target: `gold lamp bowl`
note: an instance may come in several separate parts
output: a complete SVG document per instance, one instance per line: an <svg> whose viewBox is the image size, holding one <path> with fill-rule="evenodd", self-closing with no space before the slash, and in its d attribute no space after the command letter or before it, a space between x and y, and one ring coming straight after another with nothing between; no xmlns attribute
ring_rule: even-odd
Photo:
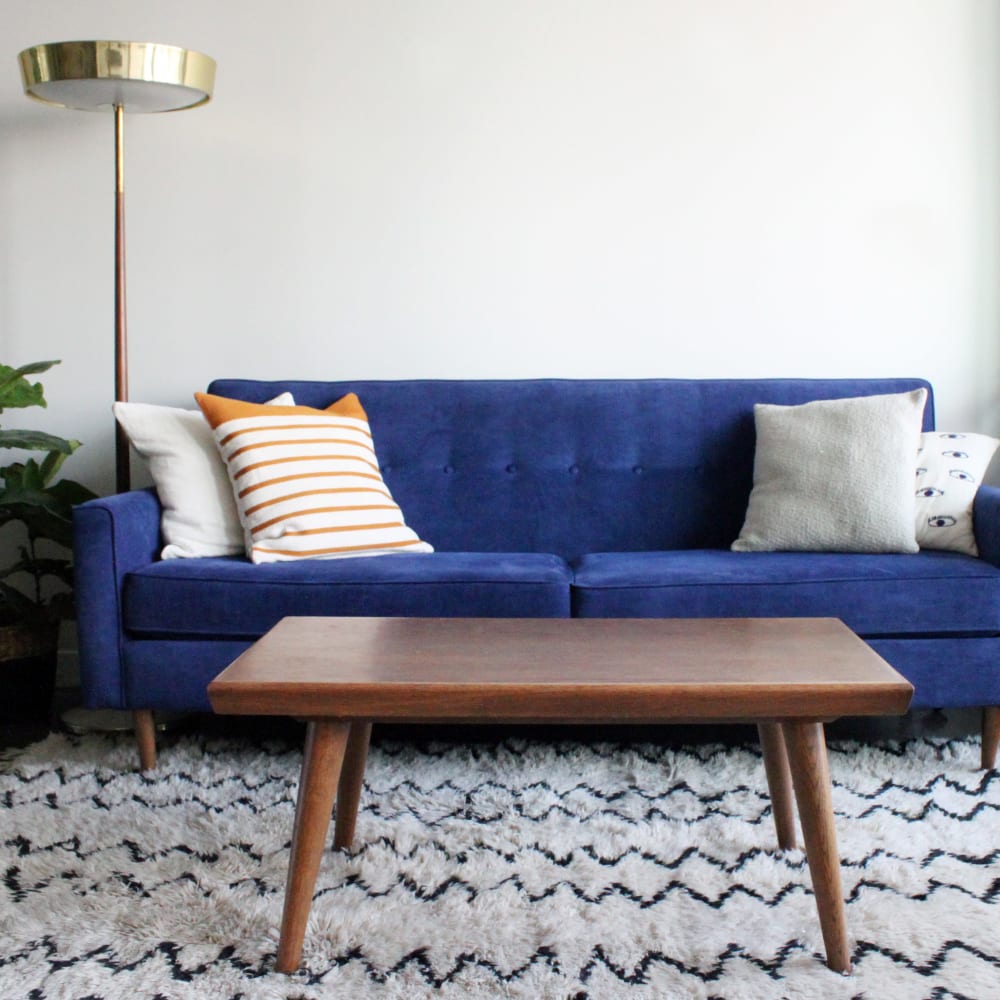
<svg viewBox="0 0 1000 1000"><path fill-rule="evenodd" d="M26 95L44 103L73 109L99 111L119 106L130 112L153 113L181 110L205 104L211 99L216 71L216 61L202 53L167 44L117 41L73 41L37 45L22 51L18 56Z"/></svg>

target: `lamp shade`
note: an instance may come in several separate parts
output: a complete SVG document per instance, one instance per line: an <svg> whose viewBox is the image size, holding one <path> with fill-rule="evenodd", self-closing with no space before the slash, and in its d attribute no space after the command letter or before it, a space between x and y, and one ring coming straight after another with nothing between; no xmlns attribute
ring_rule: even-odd
<svg viewBox="0 0 1000 1000"><path fill-rule="evenodd" d="M202 53L167 44L117 41L72 41L37 45L21 51L19 60L25 94L42 102L77 110L108 110L117 105L129 112L152 113L180 110L207 103L212 96L216 66L215 61Z"/></svg>

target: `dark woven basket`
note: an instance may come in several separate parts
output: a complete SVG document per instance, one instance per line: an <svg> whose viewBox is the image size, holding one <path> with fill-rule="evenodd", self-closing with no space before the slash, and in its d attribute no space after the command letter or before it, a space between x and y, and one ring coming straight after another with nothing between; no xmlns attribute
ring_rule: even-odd
<svg viewBox="0 0 1000 1000"><path fill-rule="evenodd" d="M55 682L58 639L58 622L41 626L30 627L21 625L0 626L0 689L3 693L0 699L0 722L9 724L47 719L50 714Z"/></svg>

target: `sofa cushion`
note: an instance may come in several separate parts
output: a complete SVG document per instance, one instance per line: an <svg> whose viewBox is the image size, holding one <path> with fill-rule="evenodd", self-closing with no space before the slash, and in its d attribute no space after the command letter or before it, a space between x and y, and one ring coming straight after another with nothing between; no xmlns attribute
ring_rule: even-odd
<svg viewBox="0 0 1000 1000"><path fill-rule="evenodd" d="M916 554L746 553L712 550L668 552L604 553L588 555L575 562L572 603L574 617L838 617L860 635L951 635L994 634L1000 631L1000 568L958 553L930 551Z"/></svg>
<svg viewBox="0 0 1000 1000"><path fill-rule="evenodd" d="M914 685L915 690L910 709L929 709L947 707L971 707L1000 704L1000 674L995 667L1000 661L1000 637L913 637L907 638L872 638L867 641L871 647Z"/></svg>
<svg viewBox="0 0 1000 1000"><path fill-rule="evenodd" d="M285 615L314 615L456 617L566 617L569 612L570 569L562 559L548 554L437 553L432 555L400 554L390 558L366 557L344 560L303 560L257 565L240 558L161 561L126 575L124 586L124 626L133 635L178 636L258 637Z"/></svg>

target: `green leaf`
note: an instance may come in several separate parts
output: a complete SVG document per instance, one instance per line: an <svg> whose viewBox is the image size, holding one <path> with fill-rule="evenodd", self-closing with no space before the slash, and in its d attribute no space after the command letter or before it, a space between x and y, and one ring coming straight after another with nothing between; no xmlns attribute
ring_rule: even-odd
<svg viewBox="0 0 1000 1000"><path fill-rule="evenodd" d="M37 451L56 452L65 455L72 454L80 445L79 441L64 439L44 432L18 429L0 430L0 448L14 448Z"/></svg>
<svg viewBox="0 0 1000 1000"><path fill-rule="evenodd" d="M74 581L74 577L72 565L69 559L64 560L50 559L41 560L40 575L47 578L51 577L57 579L67 587L72 588Z"/></svg>
<svg viewBox="0 0 1000 1000"><path fill-rule="evenodd" d="M0 580L0 609L2 616L10 620L15 619L30 620L40 616L41 610L35 602L18 589Z"/></svg>
<svg viewBox="0 0 1000 1000"><path fill-rule="evenodd" d="M43 623L74 615L72 559L59 556L58 546L73 550L73 507L95 498L96 494L85 486L67 479L59 479L66 459L81 445L79 441L36 430L0 429L0 448L34 452L39 456L0 467L0 527L27 540L14 561L0 571L0 620ZM31 382L29 377L48 370L59 361L39 361L17 368L0 364L0 412L9 407L47 406L41 383ZM58 591L38 597L42 579L56 584L45 589ZM45 556L35 558L35 542L52 543L42 545ZM19 533L6 526L18 521Z"/></svg>
<svg viewBox="0 0 1000 1000"><path fill-rule="evenodd" d="M8 380L11 380L33 374L38 374L44 372L61 363L60 359L44 361L26 364L15 369L0 365L0 369L10 373ZM2 388L4 381L0 375L0 388Z"/></svg>
<svg viewBox="0 0 1000 1000"><path fill-rule="evenodd" d="M39 623L72 616L74 612L72 594L73 574L71 560L49 552L48 545L43 546L45 557L35 558L35 542L40 541L72 549L72 511L74 506L95 498L96 494L81 484L68 480L58 480L66 458L80 447L80 442L35 430L0 429L0 449L13 449L44 454L0 467L0 529L17 521L26 533L27 545L21 547L19 557L10 565L0 570L0 619ZM30 382L28 377L44 372L60 362L50 359L15 368L0 364L0 412L11 407L46 406L42 384ZM41 578L58 582L57 593L36 600ZM17 587L6 581L17 579Z"/></svg>
<svg viewBox="0 0 1000 1000"><path fill-rule="evenodd" d="M19 505L12 507L13 519L23 522L31 538L51 540L67 548L72 548L72 522L68 512L64 513L41 506Z"/></svg>
<svg viewBox="0 0 1000 1000"><path fill-rule="evenodd" d="M29 561L23 558L24 549L22 547L22 558L4 569L0 573L0 579L5 579L10 576L23 572L32 573Z"/></svg>
<svg viewBox="0 0 1000 1000"><path fill-rule="evenodd" d="M47 486L50 484L61 468L67 455L52 451L47 454L41 465L41 472L43 483Z"/></svg>
<svg viewBox="0 0 1000 1000"><path fill-rule="evenodd" d="M44 397L43 388L40 383L30 383L24 376L28 374L35 374L47 370L59 362L53 361L32 363L16 369L0 364L0 410L8 408L20 408L37 405L43 407L47 405Z"/></svg>
<svg viewBox="0 0 1000 1000"><path fill-rule="evenodd" d="M0 579L5 579L18 573L26 573L40 578L50 576L55 577L68 584L72 584L72 577L71 564L68 558L63 559L47 557L33 560L23 557L26 550L22 549L22 559L0 571Z"/></svg>
<svg viewBox="0 0 1000 1000"><path fill-rule="evenodd" d="M17 464L3 469L4 483L0 491L0 524L16 521L24 522L30 537L51 539L68 547L72 541L71 517L73 505L82 498L90 498L90 492L77 484L65 480L46 489L41 480L41 469L32 459L23 465Z"/></svg>
<svg viewBox="0 0 1000 1000"><path fill-rule="evenodd" d="M29 495L42 494L45 485L40 466L33 458L24 463L14 463L0 470L4 481L3 488L0 492L0 504L8 503L39 502L34 500L23 499Z"/></svg>
<svg viewBox="0 0 1000 1000"><path fill-rule="evenodd" d="M48 493L54 497L67 508L71 508L77 505L96 498L97 494L78 482L67 479L63 479L47 487Z"/></svg>

